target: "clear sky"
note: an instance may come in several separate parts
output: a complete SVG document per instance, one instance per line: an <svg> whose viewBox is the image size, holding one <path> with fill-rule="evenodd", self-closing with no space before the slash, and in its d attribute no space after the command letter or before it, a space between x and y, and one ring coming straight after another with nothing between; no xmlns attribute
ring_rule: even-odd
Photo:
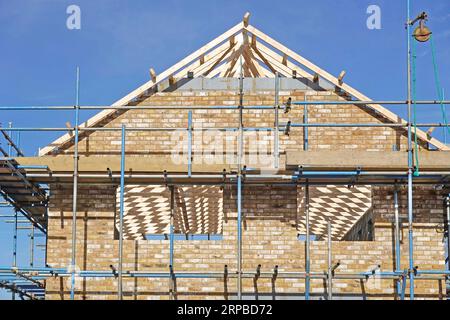
<svg viewBox="0 0 450 320"><path fill-rule="evenodd" d="M406 99L406 0L296 0L292 1L278 0L177 1L125 0L0 0L0 106L35 105L73 105L75 100L75 66L81 67L81 104L108 105L149 80L149 67L161 72L238 23L246 11L251 12L250 23L332 74L337 75L343 70L347 71L346 82L375 100ZM412 0L412 16L424 10L429 14L428 26L433 30L442 85L450 95L450 2L446 0ZM73 122L73 112L18 112L2 111L0 121L4 127L11 121L15 127L64 127L67 120ZM430 42L417 46L418 100L436 99ZM42 147L60 135L59 133L21 133L20 142L27 155L36 155L38 147ZM0 222L0 264L11 264L12 225ZM81 8L81 30L69 30L66 26L66 8L73 3ZM370 4L381 7L381 30L369 30L365 24L369 15L365 12ZM418 115L419 122L442 122L439 106L421 106ZM20 263L27 264L26 231L21 231ZM404 116L404 107L391 107L394 111ZM81 121L96 113L83 111ZM436 137L442 137L442 129L436 129ZM8 212L0 207L0 214Z"/></svg>

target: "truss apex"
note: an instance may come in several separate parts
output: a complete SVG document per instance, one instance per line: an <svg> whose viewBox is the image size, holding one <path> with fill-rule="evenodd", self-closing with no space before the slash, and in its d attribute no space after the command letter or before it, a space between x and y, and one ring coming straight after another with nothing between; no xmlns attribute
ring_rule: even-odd
<svg viewBox="0 0 450 320"><path fill-rule="evenodd" d="M243 21L244 27L247 27L249 24L250 12L246 12L243 17Z"/></svg>

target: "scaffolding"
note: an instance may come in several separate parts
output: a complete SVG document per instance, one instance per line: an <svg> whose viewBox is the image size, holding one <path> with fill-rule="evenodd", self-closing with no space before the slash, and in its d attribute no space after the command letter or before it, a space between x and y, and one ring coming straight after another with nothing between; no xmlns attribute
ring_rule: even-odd
<svg viewBox="0 0 450 320"><path fill-rule="evenodd" d="M398 186L407 182L407 174L400 172L366 172L361 170L335 171L312 171L305 168L299 168L290 175L263 175L243 167L239 171L226 173L226 183L237 185L238 217L238 248L242 248L242 216L241 211L242 193L242 184L260 184L262 178L265 184L269 179L270 183L304 185L307 191L309 185L344 184L368 184L364 177L374 179L372 183L390 184ZM95 174L78 174L77 167L79 158L76 143L74 154L75 169L73 175L63 174L49 171L47 166L21 166L16 163L11 174L20 174L22 178L26 176L16 170L32 169L31 173L26 173L27 178L35 180L46 178L45 184L56 178L68 178L73 177L74 192L73 217L77 215L76 206L78 178L95 178L120 179L121 192L120 197L120 223L123 224L123 189L125 182L125 177L132 178L142 181L160 184L169 179L189 179L189 183L185 181L180 184L200 184L205 183L205 179L209 179L208 183L223 185L223 173L209 174L192 174L192 162L189 163L185 174L163 173L159 174L141 174L133 176L130 172L125 173L125 163L126 159L125 142L127 129L124 124L121 128L104 128L108 130L121 130L121 157L120 174L103 173ZM255 273L242 270L242 256L238 254L238 269L234 274L225 269L223 273L178 273L174 271L173 258L173 221L172 219L170 238L170 270L166 272L154 272L130 271L122 272L122 258L119 259L119 266L117 271L90 271L86 270L77 272L77 276L84 277L118 277L118 297L122 299L122 277L128 277L167 278L171 279L182 278L197 278L201 277L210 278L235 278L238 283L238 298L242 297L242 278L254 277ZM278 272L275 268L273 273L257 271L258 277L272 277L305 279L306 286L305 298L309 300L309 279L328 279L329 287L329 298L332 297L332 279L365 279L375 274L371 272L366 272L355 274L335 274L335 270L338 266L333 266L331 262L332 253L330 241L328 270L327 274L310 272L310 259L307 253L306 272ZM14 264L12 268L4 267L0 268L3 281L7 280L15 282L17 278L32 281L42 288L41 280L47 277L71 277L72 281L71 297L74 298L74 284L75 272L67 269L47 268L19 268ZM432 280L446 278L450 274L448 270L419 270L414 266L412 270L399 270L377 273L381 278L397 280L398 296L404 297L405 281L415 276L420 280ZM448 182L449 169L439 172L423 173L419 179L425 180L419 183L440 184ZM397 266L400 258L398 228L399 230L397 192L395 191L395 223L396 233L395 242ZM31 297L26 293L20 293L25 289L21 287L15 288L8 283L4 283L4 287L14 291L26 297ZM306 246L309 253L309 221L307 217L306 224ZM293 104L305 105L309 104L320 105L322 102L293 102ZM75 142L79 135L77 121L74 128ZM333 127L335 124L315 123L310 126L320 125ZM278 125L278 131L285 132L286 125ZM36 183L28 181L27 185L37 189ZM189 129L179 128L177 130L193 130L190 119ZM188 159L192 159L192 149L189 149ZM231 128L242 132L248 128ZM4 160L8 165L12 159L8 157ZM122 244L121 240L119 257L122 257ZM233 107L220 106L224 109L237 109ZM265 110L274 110L274 107L266 106ZM255 128L253 129L272 130L274 128ZM302 127L309 128L308 123L303 123ZM130 130L138 130L146 128L130 128ZM350 101L346 104L353 105L355 101ZM19 127L10 130L22 131ZM32 222L36 227L41 228L39 224ZM360 181L355 181L354 177L360 177ZM76 113L83 108L75 108ZM331 231L331 221L327 230ZM159 130L164 128L152 128L152 130ZM146 108L137 106L132 109ZM230 130L230 128L220 129L216 130ZM173 200L170 205L173 211ZM241 180L245 175L245 183ZM408 184L408 188L412 188L412 184ZM339 101L325 103L333 104ZM189 110L193 107L183 107ZM449 207L447 197L447 212ZM124 229L120 227L121 234ZM35 173L37 169L41 173ZM72 243L76 240L74 236ZM410 259L412 265L414 260Z"/></svg>
<svg viewBox="0 0 450 320"><path fill-rule="evenodd" d="M71 279L70 297L75 300L75 277L117 278L117 299L123 299L122 278L153 278L169 280L169 296L174 299L174 284L177 278L196 278L235 279L237 287L237 299L242 299L243 292L242 283L243 278L301 279L305 281L305 300L311 299L310 279L322 279L327 282L327 299L333 299L333 279L366 279L375 276L396 281L396 296L405 300L407 284L409 287L409 299L414 300L414 281L431 280L449 280L450 270L422 270L414 264L413 184L443 185L448 187L450 183L450 166L425 169L418 178L414 176L413 139L412 105L449 105L450 101L416 101L411 98L410 63L411 59L410 38L411 22L408 3L408 98L404 101L349 100L345 101L288 101L282 106L279 100L279 73L274 78L274 105L258 106L244 106L242 60L239 80L239 104L235 106L149 106L143 105L81 106L79 102L79 70L77 70L76 101L75 106L26 106L20 107L8 106L0 107L0 111L74 110L74 127L33 128L11 127L1 127L0 130L11 147L8 152L1 148L0 168L1 172L0 191L7 204L14 209L15 215L5 217L14 218L14 257L13 266L0 266L0 286L26 298L35 299L44 297L44 279L58 277ZM330 185L385 185L394 186L395 244L395 271L337 272L340 263L333 264L333 256L331 236L332 221L328 221L327 228L328 237L327 241L328 255L326 272L311 272L309 205L309 186ZM274 132L274 167L279 168L280 157L279 136L301 127L303 131L304 150L308 151L308 128L315 127L337 128L342 127L379 127L398 128L406 131L408 138L407 163L394 168L383 165L369 169L358 167L349 168L323 167L321 169L299 166L268 174L263 173L257 168L247 168L243 162L244 144L243 134L247 131L261 130ZM272 272L262 271L259 265L255 271L243 270L242 243L242 190L244 185L262 185L260 184L301 186L305 188L305 203L306 251L304 272L281 272L276 265ZM227 184L236 186L237 216L236 270L230 270L225 264L223 272L177 272L174 263L174 185L222 185ZM169 270L155 272L123 270L123 241L124 185L132 182L144 182L148 184L164 184L170 187L170 205ZM120 186L119 213L119 260L117 268L111 265L111 270L75 270L76 260L76 228L78 185L85 181L106 181ZM34 229L46 233L47 206L48 199L45 186L55 180L73 185L71 266L67 268L37 267L33 264L34 246ZM193 127L193 110L216 110L233 110L239 112L239 123L237 127L203 127L198 130L236 131L238 135L238 145L237 166L221 172L194 172L193 165L192 135L197 128ZM188 133L188 162L182 172L132 172L126 169L126 134L131 131L184 131ZM52 171L48 165L21 165L16 158L25 156L8 133L15 132L46 132L57 131L72 133L74 141L73 173ZM184 128L108 127L87 127L79 124L81 110L107 110L179 110L188 112L188 125ZM369 108L378 104L407 106L408 120L400 123L308 123L308 105L357 105ZM78 141L81 134L90 131L121 131L120 173L107 172L85 173L79 171ZM408 224L409 252L408 269L400 270L400 247L398 201L398 190L399 186L408 186ZM30 240L30 267L18 267L16 260L18 220L18 213L22 214L32 226ZM243 110L261 110L274 113L275 122L273 127L243 127ZM289 112L292 106L304 106L303 123L279 123L278 113L282 111ZM29 191L34 204L28 209L7 186L11 179L17 189ZM450 194L444 199L447 213L447 234L450 232ZM446 123L418 123L415 127L450 127ZM450 241L447 235L447 248L450 248ZM11 156L14 149L17 157Z"/></svg>

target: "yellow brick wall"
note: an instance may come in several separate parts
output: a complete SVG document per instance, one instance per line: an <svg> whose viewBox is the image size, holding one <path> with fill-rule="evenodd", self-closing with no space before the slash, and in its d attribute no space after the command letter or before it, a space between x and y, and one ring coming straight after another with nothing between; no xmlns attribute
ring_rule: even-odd
<svg viewBox="0 0 450 320"><path fill-rule="evenodd" d="M400 150L406 150L406 141L405 132L398 129L381 127L373 128L338 128L310 127L309 132L309 150L348 150L391 151L394 145ZM131 110L106 120L100 125L119 128L123 123L128 128L138 127L151 128L188 128L188 110ZM139 105L159 106L163 105L178 106L218 106L222 105L237 106L239 98L235 92L213 91L184 92L176 91L172 92L157 93L143 101ZM126 140L127 156L150 156L156 154L170 154L180 141L177 137L183 137L187 142L187 132L181 132L177 135L172 132L142 131L128 131ZM340 105L325 106L311 105L308 110L309 123L382 123L385 121L362 107L352 105L348 106ZM86 155L103 155L120 154L121 136L120 131L92 131L87 138L80 139L79 152ZM211 128L238 127L238 110L193 110L193 125ZM309 101L325 101L344 100L338 94L328 91L281 91L280 102L285 102L289 96L295 101L303 101L305 97ZM243 121L245 127L274 127L274 110L244 110ZM282 154L282 164L284 157L282 153L286 150L303 150L303 128L292 128L289 136L280 133L280 150ZM245 94L244 106L274 105L274 92L267 91ZM279 124L284 124L289 120L295 123L303 123L303 106L293 106L289 113L280 112ZM249 151L251 132L246 132L245 152ZM59 152L73 154L73 147L64 146ZM193 146L194 157L199 154L198 146ZM237 133L230 143L236 145ZM274 147L271 142L269 151Z"/></svg>
<svg viewBox="0 0 450 320"><path fill-rule="evenodd" d="M263 272L272 272L276 264L280 271L305 271L305 243L297 239L296 220L303 219L302 208L298 206L298 198L302 196L302 190L294 187L268 187L252 188L244 186L243 269L247 272L255 272L259 263ZM79 186L77 229L77 266L83 270L110 270L109 266L118 264L118 241L115 240L116 186L94 185ZM392 221L386 218L392 210L392 189L379 189L373 188L374 202L375 241L362 241L333 242L333 262L340 261L338 273L367 271L380 263L383 271L393 270ZM212 271L223 272L226 264L231 272L236 271L236 205L235 190L231 188L224 191L224 210L223 241L175 241L174 271ZM402 130L387 128L309 128L309 150L351 150L388 151L395 145L401 150L406 150L406 139ZM442 269L444 264L444 249L441 232L443 222L437 195L424 188L415 204L419 212L415 233L415 258L421 269ZM72 186L52 184L49 214L48 264L54 267L67 267L70 263L71 246ZM125 240L124 245L124 270L167 271L169 267L169 241L139 241ZM130 110L102 124L108 127L119 127L122 122L129 127L188 127L187 110ZM178 92L155 93L144 101L142 105L237 105L239 96L234 92L212 91ZM200 298L217 299L232 298L236 292L236 280L231 278L226 281L222 279L176 279L176 298L196 299ZM169 154L176 145L171 133L128 131L127 136L127 156L151 156L155 154ZM310 106L309 122L364 123L382 123L382 119L357 106ZM394 282L390 280L339 280L335 279L333 289L335 296L364 296L368 298L394 298ZM244 296L304 296L304 280L277 278L275 282L268 278L261 278L255 283L252 278L243 280ZM124 278L124 291L126 299L169 299L169 279L134 279ZM80 140L79 153L93 156L120 154L120 132L97 131ZM117 299L117 280L111 279L77 279L77 299ZM193 115L194 123L210 127L238 127L238 112L229 110L194 110ZM333 92L323 91L280 92L282 102L291 97L295 100L330 100L343 99ZM244 114L244 127L273 126L274 111L246 110ZM280 135L281 165L284 161L284 150L303 150L303 129L293 128L289 136ZM323 241L312 242L311 255L312 271L322 272L326 270L327 244ZM47 281L47 299L69 299L69 279L56 278ZM426 298L439 298L445 288L444 284L433 281L417 281L416 296ZM245 93L245 105L273 105L273 91ZM280 124L290 120L295 123L302 123L304 107L294 106L287 115L280 111ZM312 280L312 293L322 297L327 289L323 280ZM407 237L405 233L402 245L402 269L407 267ZM61 153L73 153L73 147L63 147Z"/></svg>
<svg viewBox="0 0 450 320"><path fill-rule="evenodd" d="M275 266L279 266L279 272L305 271L305 242L297 240L296 220L304 221L303 207L297 205L297 199L304 193L300 187L243 187L243 271L254 273L259 264L262 272L272 272ZM118 241L114 240L114 201L104 201L115 196L114 188L102 186L80 187L77 226L77 264L80 269L109 271L111 265L118 266ZM236 191L234 187L224 191L224 213L223 240L175 241L174 254L174 271L179 272L223 272L226 264L230 273L234 273L236 269ZM394 223L379 219L375 225L375 241L332 241L332 263L341 262L336 274L366 272L381 264L381 271L394 271L394 260L392 235ZM52 267L66 267L70 264L71 222L71 187L53 185L49 227L48 262ZM421 270L444 269L444 245L442 241L443 219L438 224L436 214L429 214L430 222L419 222L414 225L414 237L415 263ZM167 272L169 268L169 240L124 240L124 270ZM222 299L235 297L237 280L230 278L226 283L221 279L177 279L176 296L180 299ZM334 280L333 291L335 297L358 297L391 299L395 297L393 280L380 280L371 278L367 280ZM243 282L244 297L260 296L293 296L302 297L304 293L304 280L294 279L284 279L280 277L273 284L271 278L259 278L255 285L253 278L246 278ZM127 299L169 299L169 279L136 279L124 278L124 294ZM111 279L77 279L77 298L92 299L117 299L117 280ZM312 241L311 246L311 272L324 272L327 267L327 241ZM443 283L436 280L416 281L416 298L437 299L443 294ZM70 290L68 278L47 280L47 299L68 299ZM408 251L407 228L403 220L401 250L402 254L401 269L408 269ZM322 279L314 279L312 283L312 293L317 297L324 297L327 289ZM393 190L375 188L372 195L376 199L385 199L390 205L389 195ZM418 200L427 201L419 192L414 209L434 211L434 205L425 206ZM384 209L374 206L374 217L380 217ZM272 205L277 198L277 205Z"/></svg>

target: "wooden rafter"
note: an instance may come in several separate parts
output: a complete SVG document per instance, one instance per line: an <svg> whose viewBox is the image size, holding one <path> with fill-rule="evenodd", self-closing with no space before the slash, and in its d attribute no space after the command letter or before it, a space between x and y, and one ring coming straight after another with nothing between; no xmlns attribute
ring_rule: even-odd
<svg viewBox="0 0 450 320"><path fill-rule="evenodd" d="M242 50L242 46L241 46L230 56L228 64L228 68L221 73L220 76L227 77L229 77L231 72L232 72L234 67L237 63Z"/></svg>
<svg viewBox="0 0 450 320"><path fill-rule="evenodd" d="M324 79L358 100L371 101L371 99L344 82L344 71L337 77L330 74L249 24L249 14L245 14L243 21L177 63L160 74L156 74L154 70L150 69L150 80L111 105L114 106L126 106L134 103L140 97L166 80L173 84L179 79L187 76L187 72L193 72L194 76L203 75L209 77L228 77L239 76L240 68L238 61L242 58L244 75L248 77L273 77L276 72L290 78L294 73L298 76L315 82L319 82L319 77ZM116 113L117 109L105 109L80 125L81 128L94 126ZM370 104L368 106L385 118L392 122L406 124L405 120L380 105ZM40 155L48 154L54 149L72 141L73 137L69 134L65 134L40 151ZM421 130L417 130L418 138L431 144L442 150L450 150L450 148L438 140L431 137ZM242 41L235 40L237 36L242 36ZM311 74L305 70L310 70Z"/></svg>
<svg viewBox="0 0 450 320"><path fill-rule="evenodd" d="M256 45L256 41L252 41L252 49L256 54L262 61L272 72L272 73L276 74L277 72L276 68L265 58L259 50ZM253 38L251 39L255 39L257 38Z"/></svg>
<svg viewBox="0 0 450 320"><path fill-rule="evenodd" d="M271 78L275 77L275 74L274 74L269 70L265 64L261 64L255 57L255 64L260 68L262 75L263 73L265 77Z"/></svg>
<svg viewBox="0 0 450 320"><path fill-rule="evenodd" d="M241 60L239 55L234 62L233 66L229 72L228 73L226 77L239 77L241 73ZM244 72L243 65L242 67L242 72ZM230 66L232 64L231 62Z"/></svg>
<svg viewBox="0 0 450 320"><path fill-rule="evenodd" d="M218 67L211 72L205 77L209 78L213 78L220 75L225 69L226 71L229 65L226 61L225 63L223 63Z"/></svg>
<svg viewBox="0 0 450 320"><path fill-rule="evenodd" d="M147 82L112 104L112 106L123 106L127 105L135 99L168 77L172 75L187 64L198 58L224 41L238 33L244 28L244 23L241 22L193 53L181 60L177 63L160 74L156 76L155 81L151 80ZM81 128L93 126L116 112L116 109L105 109L89 119L80 125ZM60 147L62 145L71 141L71 137L69 134L65 134L51 143L51 144L41 149L39 154L44 155L49 153L56 148Z"/></svg>
<svg viewBox="0 0 450 320"><path fill-rule="evenodd" d="M221 62L221 63L209 72L207 73L209 74L204 74L204 76L210 78L220 74L222 72L228 68L229 64L229 58L233 55L234 51L230 51L226 56Z"/></svg>
<svg viewBox="0 0 450 320"><path fill-rule="evenodd" d="M243 69L244 77L252 77L252 72L250 68L250 67L247 62L244 62L243 65Z"/></svg>
<svg viewBox="0 0 450 320"><path fill-rule="evenodd" d="M249 51L248 46L244 46L243 50L242 51L242 55L245 61L245 64L249 69L254 77L261 77L261 75L259 71L253 62L252 58L251 57L248 52Z"/></svg>
<svg viewBox="0 0 450 320"><path fill-rule="evenodd" d="M339 79L327 72L283 45L257 29L250 25L245 28L254 35L276 49L284 53L292 59L312 71L316 73L334 85L361 101L370 101L371 99L357 90L343 82L340 83ZM396 114L392 112L380 105L376 104L371 104L370 107L385 118L395 123L407 124L407 122ZM421 139L437 147L438 149L450 151L450 147L434 138L429 139L424 131L417 129L417 136Z"/></svg>
<svg viewBox="0 0 450 320"><path fill-rule="evenodd" d="M206 76L218 65L222 62L229 56L231 55L231 52L234 47L236 44L237 43L233 43L226 52L225 52L212 64L208 70L203 73L204 76Z"/></svg>
<svg viewBox="0 0 450 320"><path fill-rule="evenodd" d="M250 58L252 62L258 71L258 72L262 78L262 76L267 77L271 77L273 74L269 71L266 69L264 69L254 55L252 50L250 46L246 51Z"/></svg>
<svg viewBox="0 0 450 320"><path fill-rule="evenodd" d="M228 57L231 53L232 48L227 48L227 49L220 52L203 64L190 69L191 72L193 72L193 76L196 77L200 76L205 74L206 71L211 68L212 65L217 65L216 63L223 59L223 57ZM233 46L234 48L234 43Z"/></svg>
<svg viewBox="0 0 450 320"><path fill-rule="evenodd" d="M290 68L284 66L279 62L275 59L268 55L258 50L259 49L251 48L257 53L256 57L258 60L267 65L266 61L271 64L280 75L287 77L292 77L292 69L288 69Z"/></svg>
<svg viewBox="0 0 450 320"><path fill-rule="evenodd" d="M312 80L313 76L303 69L297 66L286 59L286 64L283 64L283 56L282 56L269 48L260 42L258 40L255 44L255 46L266 58L269 61L278 69L289 73L289 76L292 76L293 71L295 70L299 76Z"/></svg>
<svg viewBox="0 0 450 320"><path fill-rule="evenodd" d="M176 77L182 77L186 76L188 71L194 72L194 76L202 73L206 69L212 65L220 56L230 48L230 43L226 42L219 46L207 54L202 56L203 59L200 58L194 62L177 73Z"/></svg>

